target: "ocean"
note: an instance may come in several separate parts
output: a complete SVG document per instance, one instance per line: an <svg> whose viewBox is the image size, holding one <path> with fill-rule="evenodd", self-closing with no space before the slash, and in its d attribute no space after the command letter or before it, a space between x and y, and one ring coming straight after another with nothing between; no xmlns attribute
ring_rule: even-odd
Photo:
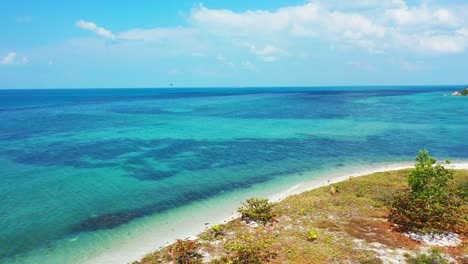
<svg viewBox="0 0 468 264"><path fill-rule="evenodd" d="M441 159L468 160L468 97L444 96L463 86L415 86L379 87L295 87L273 88L109 89L5 90L0 91L0 263L85 263L111 252L123 263L127 263L125 256L141 256L142 252L134 251L153 249L193 230L203 228L206 214L215 219L233 212L241 200L251 196L266 196L327 173L374 164L413 161L419 149L428 149L432 155Z"/></svg>

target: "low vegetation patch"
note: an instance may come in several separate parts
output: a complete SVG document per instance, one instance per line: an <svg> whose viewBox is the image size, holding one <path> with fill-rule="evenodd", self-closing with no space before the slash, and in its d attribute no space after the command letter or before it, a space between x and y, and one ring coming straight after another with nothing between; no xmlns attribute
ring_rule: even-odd
<svg viewBox="0 0 468 264"><path fill-rule="evenodd" d="M174 244L170 246L168 251L171 256L173 261L178 264L184 264L201 263L201 254L200 254L196 251L197 249L197 243L194 241L180 240L176 240L178 241Z"/></svg>
<svg viewBox="0 0 468 264"><path fill-rule="evenodd" d="M224 246L229 252L228 263L237 264L259 264L268 262L276 257L277 254L270 249L271 245L271 241L262 239L259 239L250 233L241 233L243 232L237 234L237 237L233 240L226 242Z"/></svg>
<svg viewBox="0 0 468 264"><path fill-rule="evenodd" d="M429 255L422 253L412 256L409 254L405 254L406 260L408 264L447 264L449 263L446 258L442 255L440 251L435 249L432 249Z"/></svg>

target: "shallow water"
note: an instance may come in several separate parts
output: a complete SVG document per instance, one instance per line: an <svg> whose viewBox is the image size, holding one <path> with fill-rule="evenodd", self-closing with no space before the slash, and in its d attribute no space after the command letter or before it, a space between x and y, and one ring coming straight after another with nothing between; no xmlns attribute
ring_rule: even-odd
<svg viewBox="0 0 468 264"><path fill-rule="evenodd" d="M326 88L198 89L113 89L89 90L0 90L0 262L68 263L80 262L79 257L84 259L118 243L125 233L142 232L166 216L195 214L207 203L217 204L256 193L267 186L272 190L287 182L292 184L305 180L304 172L316 171L316 176L330 168L344 168L374 163L412 160L419 149L429 149L432 155L442 158L468 159L468 97L442 96L459 87L334 87ZM175 221L176 217L170 217L163 221Z"/></svg>

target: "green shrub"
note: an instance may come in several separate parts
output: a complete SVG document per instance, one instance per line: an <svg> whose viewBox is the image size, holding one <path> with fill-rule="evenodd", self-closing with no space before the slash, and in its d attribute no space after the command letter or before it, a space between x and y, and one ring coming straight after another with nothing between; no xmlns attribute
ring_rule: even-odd
<svg viewBox="0 0 468 264"><path fill-rule="evenodd" d="M171 256L173 261L178 264L188 264L201 263L202 256L196 251L197 247L197 246L196 242L192 241L181 240L177 240L176 243L169 247L169 253Z"/></svg>
<svg viewBox="0 0 468 264"><path fill-rule="evenodd" d="M440 251L436 250L432 249L434 250L431 250L430 255L423 254L419 254L415 256L414 257L408 254L405 255L406 260L408 264L447 264L448 262L442 255Z"/></svg>
<svg viewBox="0 0 468 264"><path fill-rule="evenodd" d="M468 95L468 87L466 88L459 93L462 95L466 95L464 96Z"/></svg>
<svg viewBox="0 0 468 264"><path fill-rule="evenodd" d="M241 215L242 220L244 220L248 222L253 221L265 225L270 222L274 221L273 207L274 205L267 200L269 199L248 198L241 208L238 209L238 211Z"/></svg>
<svg viewBox="0 0 468 264"><path fill-rule="evenodd" d="M307 239L310 241L315 241L318 237L318 233L316 229L312 229L308 232Z"/></svg>
<svg viewBox="0 0 468 264"><path fill-rule="evenodd" d="M435 159L429 156L429 152L427 150L423 151L420 151L416 159L417 161L415 168L410 171L408 175L408 183L411 189L412 196L417 199L426 199L435 201L446 198L453 186L453 178L454 172L451 170L447 170L444 166L437 164Z"/></svg>
<svg viewBox="0 0 468 264"><path fill-rule="evenodd" d="M415 168L410 171L408 175L408 182L410 189L399 193L393 199L390 204L390 213L389 220L398 225L402 231L438 232L449 231L456 231L461 211L462 202L454 186L453 177L453 171L446 169L443 165L437 164L435 159L429 156L428 151L419 151Z"/></svg>
<svg viewBox="0 0 468 264"><path fill-rule="evenodd" d="M229 262L227 263L238 264L259 264L268 262L273 259L278 255L270 250L271 242L261 239L256 238L251 234L243 234L239 233L234 241L230 241L225 243L224 248L230 251Z"/></svg>
<svg viewBox="0 0 468 264"><path fill-rule="evenodd" d="M217 225L213 225L211 228L212 234L213 232L214 237L216 237L222 234L221 230L222 226L221 224L215 224Z"/></svg>

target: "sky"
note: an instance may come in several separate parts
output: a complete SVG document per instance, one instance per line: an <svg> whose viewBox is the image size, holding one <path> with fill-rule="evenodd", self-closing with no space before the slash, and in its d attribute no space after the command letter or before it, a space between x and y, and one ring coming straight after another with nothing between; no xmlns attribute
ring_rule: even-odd
<svg viewBox="0 0 468 264"><path fill-rule="evenodd" d="M0 89L21 88L204 87L286 86L395 85L468 85L468 1L464 0L284 0L206 0L201 2L185 0L142 0L138 1L104 0L57 1L53 0L0 0Z"/></svg>

